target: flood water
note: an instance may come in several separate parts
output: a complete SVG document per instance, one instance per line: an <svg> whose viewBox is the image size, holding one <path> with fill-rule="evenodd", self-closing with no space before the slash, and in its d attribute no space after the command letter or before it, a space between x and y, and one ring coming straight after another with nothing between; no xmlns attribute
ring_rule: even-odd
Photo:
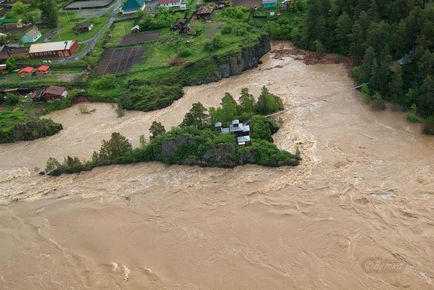
<svg viewBox="0 0 434 290"><path fill-rule="evenodd" d="M0 145L0 289L310 289L327 288L336 289L434 289L434 138L421 135L418 125L407 123L401 112L374 112L364 104L342 65L335 64L307 65L290 57L275 60L270 52L258 68L216 83L186 88L184 97L169 107L155 112L130 112L118 119L111 104L87 104L88 109L96 109L92 114L81 114L77 106L51 114L51 118L62 123L65 128L59 134L30 142ZM67 154L87 159L113 131L121 132L136 146L141 134L148 135L148 129L153 120L161 121L167 128L177 125L194 102L200 101L206 106L217 106L226 91L238 97L241 88L246 87L257 96L264 85L283 99L287 111L280 115L283 125L274 138L280 149L301 150L303 161L299 167L266 168L251 165L228 169L171 166L155 163L102 167L84 173L53 178L36 174L51 155L61 160Z"/></svg>

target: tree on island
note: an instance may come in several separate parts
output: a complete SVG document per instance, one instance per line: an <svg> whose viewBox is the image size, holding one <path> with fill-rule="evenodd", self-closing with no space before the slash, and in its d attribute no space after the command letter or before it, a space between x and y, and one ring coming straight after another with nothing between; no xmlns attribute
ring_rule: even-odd
<svg viewBox="0 0 434 290"><path fill-rule="evenodd" d="M149 129L150 135L151 133L150 140L151 140L165 133L166 131L164 126L159 122L153 121L150 128Z"/></svg>
<svg viewBox="0 0 434 290"><path fill-rule="evenodd" d="M250 94L248 89L247 88L243 88L241 92L241 95L239 99L240 106L240 110L243 112L250 113L254 112L255 108L255 100L252 94Z"/></svg>
<svg viewBox="0 0 434 290"><path fill-rule="evenodd" d="M283 110L283 105L282 100L278 97L270 93L268 89L264 86L256 104L255 108L257 113L264 115L267 115L278 111Z"/></svg>
<svg viewBox="0 0 434 290"><path fill-rule="evenodd" d="M207 110L200 102L192 104L192 107L189 112L187 112L181 125L182 127L191 126L200 129L202 129L205 125L209 118L209 115L207 114Z"/></svg>

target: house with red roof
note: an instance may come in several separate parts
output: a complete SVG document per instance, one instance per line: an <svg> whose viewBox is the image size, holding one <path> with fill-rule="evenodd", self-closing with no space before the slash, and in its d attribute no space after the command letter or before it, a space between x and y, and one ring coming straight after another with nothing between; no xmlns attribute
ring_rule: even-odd
<svg viewBox="0 0 434 290"><path fill-rule="evenodd" d="M42 65L38 67L36 71L37 74L39 75L48 74L50 71L50 67L45 65Z"/></svg>
<svg viewBox="0 0 434 290"><path fill-rule="evenodd" d="M28 77L32 75L34 71L33 67L28 66L28 67L23 68L18 72L21 76L22 77Z"/></svg>

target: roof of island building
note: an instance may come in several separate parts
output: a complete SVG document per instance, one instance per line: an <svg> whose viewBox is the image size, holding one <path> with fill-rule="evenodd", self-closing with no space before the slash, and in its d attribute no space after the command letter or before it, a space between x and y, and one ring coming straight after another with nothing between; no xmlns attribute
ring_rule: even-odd
<svg viewBox="0 0 434 290"><path fill-rule="evenodd" d="M230 125L229 127L222 127L222 123L220 122L216 122L215 124L215 128L218 132L223 133L232 133L237 137L237 141L238 145L243 146L250 144L250 126L246 124L241 123L239 120L233 120Z"/></svg>

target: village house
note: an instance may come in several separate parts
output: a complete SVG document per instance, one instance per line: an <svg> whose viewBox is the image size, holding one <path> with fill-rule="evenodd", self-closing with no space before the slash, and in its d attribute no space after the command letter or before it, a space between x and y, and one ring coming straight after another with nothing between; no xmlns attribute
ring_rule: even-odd
<svg viewBox="0 0 434 290"><path fill-rule="evenodd" d="M50 67L45 65L43 65L39 66L36 70L36 74L41 75L49 74L50 70Z"/></svg>
<svg viewBox="0 0 434 290"><path fill-rule="evenodd" d="M181 0L158 0L158 2L159 6L164 7L168 7L168 8L172 7L176 7L181 6L182 2Z"/></svg>
<svg viewBox="0 0 434 290"><path fill-rule="evenodd" d="M79 23L81 24L77 24L73 27L73 31L76 33L84 33L88 32L92 30L94 26L92 23Z"/></svg>
<svg viewBox="0 0 434 290"><path fill-rule="evenodd" d="M55 86L49 86L44 90L37 93L33 96L33 100L36 101L42 101L47 102L65 98L69 95L65 87Z"/></svg>
<svg viewBox="0 0 434 290"><path fill-rule="evenodd" d="M37 41L42 35L38 28L35 26L34 26L21 37L21 42L26 43L32 43Z"/></svg>
<svg viewBox="0 0 434 290"><path fill-rule="evenodd" d="M226 128L222 127L222 123L220 122L215 123L215 130L221 134L230 133L234 134L237 139L237 144L240 146L247 146L251 144L250 135L250 126L242 123L241 124L239 120L233 120L228 128Z"/></svg>
<svg viewBox="0 0 434 290"><path fill-rule="evenodd" d="M4 30L14 30L23 28L23 24L21 19L17 19L3 18L5 19L0 19L0 28Z"/></svg>
<svg viewBox="0 0 434 290"><path fill-rule="evenodd" d="M27 66L29 67L25 67L19 70L19 72L18 72L22 78L31 76L32 75L34 71L33 67Z"/></svg>
<svg viewBox="0 0 434 290"><path fill-rule="evenodd" d="M145 0L127 0L120 9L120 12L123 14L130 14L145 10L146 5Z"/></svg>
<svg viewBox="0 0 434 290"><path fill-rule="evenodd" d="M51 42L34 44L30 46L29 53L30 57L35 58L46 58L67 57L72 56L78 48L79 46L78 42L73 40L69 40L67 41Z"/></svg>
<svg viewBox="0 0 434 290"><path fill-rule="evenodd" d="M262 0L263 8L269 9L276 8L277 6L277 0Z"/></svg>
<svg viewBox="0 0 434 290"><path fill-rule="evenodd" d="M7 45L0 46L0 60L4 60L13 57L17 59L21 59L30 57L29 56L28 49L22 46L14 44L5 44Z"/></svg>

